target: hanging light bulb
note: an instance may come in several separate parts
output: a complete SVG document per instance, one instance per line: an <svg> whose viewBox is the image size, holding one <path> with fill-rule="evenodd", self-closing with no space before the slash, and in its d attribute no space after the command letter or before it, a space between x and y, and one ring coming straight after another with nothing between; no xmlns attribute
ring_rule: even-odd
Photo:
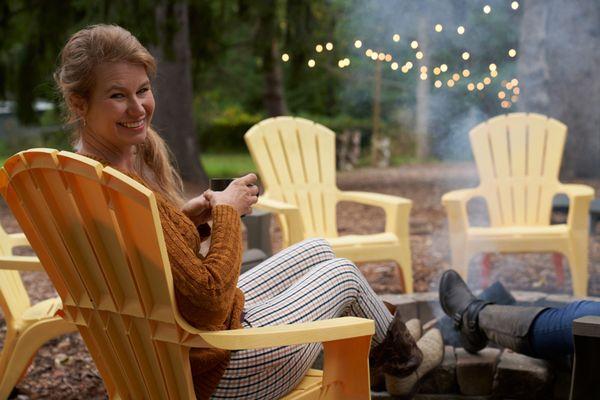
<svg viewBox="0 0 600 400"><path fill-rule="evenodd" d="M439 67L435 67L433 70L434 75L438 75L442 72L441 71Z"/></svg>
<svg viewBox="0 0 600 400"><path fill-rule="evenodd" d="M485 77L483 81L483 82L485 85L489 85L491 82L491 81L490 77Z"/></svg>
<svg viewBox="0 0 600 400"><path fill-rule="evenodd" d="M380 61L384 61L386 57L386 54L384 53L380 53L378 54L378 58Z"/></svg>
<svg viewBox="0 0 600 400"><path fill-rule="evenodd" d="M315 60L313 59L309 59L308 62L308 66L309 68L313 68L316 64Z"/></svg>
<svg viewBox="0 0 600 400"><path fill-rule="evenodd" d="M462 59L466 61L467 60L470 58L470 54L469 53L465 51L465 52L462 53Z"/></svg>
<svg viewBox="0 0 600 400"><path fill-rule="evenodd" d="M460 75L458 73L454 73L452 76L452 78L454 81L458 81L460 79Z"/></svg>
<svg viewBox="0 0 600 400"><path fill-rule="evenodd" d="M371 57L371 56L373 52L371 49L367 49L365 52L365 54L367 57Z"/></svg>
<svg viewBox="0 0 600 400"><path fill-rule="evenodd" d="M508 52L509 57L513 58L516 57L517 53L515 49L510 49Z"/></svg>
<svg viewBox="0 0 600 400"><path fill-rule="evenodd" d="M476 86L478 90L481 90L479 91L484 90L482 89L486 86L481 82L478 82Z"/></svg>
<svg viewBox="0 0 600 400"><path fill-rule="evenodd" d="M428 67L426 66L421 66L420 71L422 73L427 73L428 71Z"/></svg>
<svg viewBox="0 0 600 400"><path fill-rule="evenodd" d="M423 56L423 52L419 51L415 54L415 57L420 60L421 59L422 59L424 55Z"/></svg>
<svg viewBox="0 0 600 400"><path fill-rule="evenodd" d="M498 76L498 72L496 69L495 71L491 71L490 74L490 76L495 78L496 77Z"/></svg>
<svg viewBox="0 0 600 400"><path fill-rule="evenodd" d="M323 46L321 44L317 44L315 47L316 52L320 53L321 52L323 51Z"/></svg>
<svg viewBox="0 0 600 400"><path fill-rule="evenodd" d="M428 76L427 73L421 73L420 75L420 79L422 80L426 80Z"/></svg>
<svg viewBox="0 0 600 400"><path fill-rule="evenodd" d="M355 48L361 48L362 46L362 41L360 40L356 40L354 43Z"/></svg>
<svg viewBox="0 0 600 400"><path fill-rule="evenodd" d="M446 72L448 70L448 66L446 64L442 64L441 66L440 64L440 68L442 72Z"/></svg>
<svg viewBox="0 0 600 400"><path fill-rule="evenodd" d="M435 31L439 33L440 32L442 32L443 28L444 27L440 24L436 24L434 30L435 28Z"/></svg>
<svg viewBox="0 0 600 400"><path fill-rule="evenodd" d="M503 91L499 91L498 94L498 98L500 99L504 99L506 97L506 93Z"/></svg>
<svg viewBox="0 0 600 400"><path fill-rule="evenodd" d="M290 58L288 54L287 53L283 53L281 57L282 61L284 62L288 62Z"/></svg>
<svg viewBox="0 0 600 400"><path fill-rule="evenodd" d="M399 42L401 38L399 34L395 33L397 34L394 34L392 39L393 39L394 42Z"/></svg>
<svg viewBox="0 0 600 400"><path fill-rule="evenodd" d="M435 87L437 88L441 88L442 84L443 83L439 80L436 80L434 84Z"/></svg>
<svg viewBox="0 0 600 400"><path fill-rule="evenodd" d="M513 10L517 10L519 8L519 4L518 1L514 1L511 3L511 7Z"/></svg>
<svg viewBox="0 0 600 400"><path fill-rule="evenodd" d="M452 87L456 84L455 83L454 81L450 79L450 80L447 81L447 85L448 87Z"/></svg>
<svg viewBox="0 0 600 400"><path fill-rule="evenodd" d="M469 91L473 91L475 89L475 85L473 83L469 83L467 86L467 88Z"/></svg>
<svg viewBox="0 0 600 400"><path fill-rule="evenodd" d="M390 54L386 54L385 56L385 60L386 62L390 62L392 59L392 55Z"/></svg>
<svg viewBox="0 0 600 400"><path fill-rule="evenodd" d="M418 46L418 42L415 40L413 40L410 45L412 49L416 49Z"/></svg>
<svg viewBox="0 0 600 400"><path fill-rule="evenodd" d="M483 11L485 14L489 14L491 11L491 7L490 5L486 5L483 7Z"/></svg>
<svg viewBox="0 0 600 400"><path fill-rule="evenodd" d="M333 44L330 42L328 42L325 46L325 48L329 51L333 50Z"/></svg>
<svg viewBox="0 0 600 400"><path fill-rule="evenodd" d="M397 62L393 62L392 64L391 62L390 68L393 70L397 70L399 66Z"/></svg>
<svg viewBox="0 0 600 400"><path fill-rule="evenodd" d="M468 77L470 76L470 71L468 69L464 69L462 72L463 77L467 78Z"/></svg>

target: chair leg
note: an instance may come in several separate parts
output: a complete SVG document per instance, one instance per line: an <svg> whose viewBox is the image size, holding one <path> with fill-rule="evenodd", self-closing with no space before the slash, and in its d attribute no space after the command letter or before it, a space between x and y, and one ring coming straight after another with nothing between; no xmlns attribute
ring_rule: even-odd
<svg viewBox="0 0 600 400"><path fill-rule="evenodd" d="M588 268L588 240L587 236L584 238L572 238L570 242L569 251L567 257L572 278L573 291L575 296L579 297L583 297L587 296L588 282L589 273Z"/></svg>
<svg viewBox="0 0 600 400"><path fill-rule="evenodd" d="M75 326L64 321L58 318L54 318L49 320L41 321L27 327L20 333L13 332L10 338L8 333L5 342L0 362L1 366L11 367L4 369L0 383L0 399L7 398L13 388L24 375L35 354L42 345L50 339L55 337L75 330Z"/></svg>
<svg viewBox="0 0 600 400"><path fill-rule="evenodd" d="M563 257L561 253L555 252L553 254L553 261L555 268L555 270L557 286L562 289L564 288L564 276L563 261Z"/></svg>
<svg viewBox="0 0 600 400"><path fill-rule="evenodd" d="M410 252L400 251L398 256L394 260L398 266L399 274L400 278L401 278L404 290L408 294L413 293L413 284L412 263L411 256Z"/></svg>
<svg viewBox="0 0 600 400"><path fill-rule="evenodd" d="M452 268L459 273L465 282L467 281L468 269L468 264L470 260L470 255L464 240L456 238L450 238L451 250L451 262Z"/></svg>

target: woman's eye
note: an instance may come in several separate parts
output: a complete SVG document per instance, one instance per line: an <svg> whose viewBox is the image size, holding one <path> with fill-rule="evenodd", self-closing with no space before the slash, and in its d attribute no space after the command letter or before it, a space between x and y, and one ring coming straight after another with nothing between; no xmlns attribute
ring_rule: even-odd
<svg viewBox="0 0 600 400"><path fill-rule="evenodd" d="M138 94L143 94L151 90L150 89L149 87L148 87L147 87L140 89L138 92Z"/></svg>
<svg viewBox="0 0 600 400"><path fill-rule="evenodd" d="M119 99L124 97L124 95L120 93L115 93L111 95L110 98Z"/></svg>

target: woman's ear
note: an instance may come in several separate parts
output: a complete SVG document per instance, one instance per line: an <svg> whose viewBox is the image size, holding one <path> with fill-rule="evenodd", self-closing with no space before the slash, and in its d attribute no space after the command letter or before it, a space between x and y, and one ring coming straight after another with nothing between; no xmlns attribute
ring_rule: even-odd
<svg viewBox="0 0 600 400"><path fill-rule="evenodd" d="M79 118L84 119L87 112L87 101L81 96L77 94L71 94L69 97L69 102L70 106L75 113L76 113Z"/></svg>

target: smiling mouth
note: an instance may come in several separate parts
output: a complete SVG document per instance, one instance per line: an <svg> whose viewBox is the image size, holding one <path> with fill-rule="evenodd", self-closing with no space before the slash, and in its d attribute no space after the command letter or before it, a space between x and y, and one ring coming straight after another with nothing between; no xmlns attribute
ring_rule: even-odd
<svg viewBox="0 0 600 400"><path fill-rule="evenodd" d="M144 123L144 119L141 119L141 120L130 122L119 122L118 124L124 127L129 128L137 128L141 127Z"/></svg>

